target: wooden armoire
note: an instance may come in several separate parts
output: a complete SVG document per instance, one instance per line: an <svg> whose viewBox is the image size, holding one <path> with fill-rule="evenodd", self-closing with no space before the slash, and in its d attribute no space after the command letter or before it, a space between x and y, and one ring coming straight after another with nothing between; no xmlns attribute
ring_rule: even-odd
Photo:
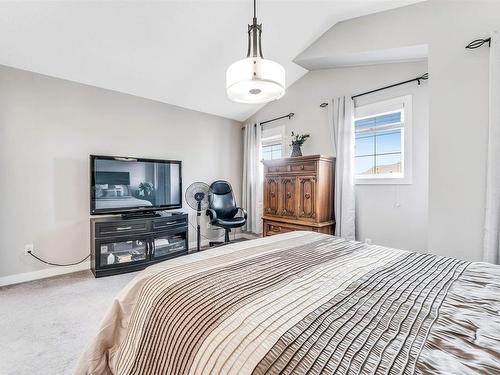
<svg viewBox="0 0 500 375"><path fill-rule="evenodd" d="M334 158L317 155L270 160L264 160L263 217L263 235L266 236L298 230L314 231L333 235L335 226L334 215Z"/></svg>

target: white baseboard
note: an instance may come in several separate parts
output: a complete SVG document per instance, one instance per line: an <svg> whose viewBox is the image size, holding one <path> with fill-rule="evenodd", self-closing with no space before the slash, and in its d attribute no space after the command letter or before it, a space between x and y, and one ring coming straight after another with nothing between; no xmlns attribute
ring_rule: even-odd
<svg viewBox="0 0 500 375"><path fill-rule="evenodd" d="M90 269L90 262L89 261L76 265L72 266L56 267L49 268L36 271L17 274L0 277L0 287L3 286L41 279L70 273L86 270Z"/></svg>

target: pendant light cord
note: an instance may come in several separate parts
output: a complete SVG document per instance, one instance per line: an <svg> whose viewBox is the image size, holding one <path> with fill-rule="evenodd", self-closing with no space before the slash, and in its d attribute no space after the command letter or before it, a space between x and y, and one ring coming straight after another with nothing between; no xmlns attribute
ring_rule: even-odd
<svg viewBox="0 0 500 375"><path fill-rule="evenodd" d="M254 0L254 18L256 18L256 0Z"/></svg>

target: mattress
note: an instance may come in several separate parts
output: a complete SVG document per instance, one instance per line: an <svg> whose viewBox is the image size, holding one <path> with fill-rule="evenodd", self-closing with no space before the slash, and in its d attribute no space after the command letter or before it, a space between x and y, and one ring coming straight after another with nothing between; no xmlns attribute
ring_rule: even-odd
<svg viewBox="0 0 500 375"><path fill-rule="evenodd" d="M293 374L435 374L500 373L500 267L485 263L471 263L461 260L370 245L312 232L293 232L229 245L174 259L149 267L128 284L115 299L96 336L80 359L77 374Z"/></svg>

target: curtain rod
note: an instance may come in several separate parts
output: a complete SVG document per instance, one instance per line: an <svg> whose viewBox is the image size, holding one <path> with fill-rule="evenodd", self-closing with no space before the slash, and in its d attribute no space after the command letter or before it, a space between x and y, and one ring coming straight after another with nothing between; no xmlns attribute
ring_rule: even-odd
<svg viewBox="0 0 500 375"><path fill-rule="evenodd" d="M288 117L288 119L290 119L296 114L292 113L289 113L289 114L279 117L268 120L261 122L260 121L260 125L264 125L264 124L272 122L278 120Z"/></svg>
<svg viewBox="0 0 500 375"><path fill-rule="evenodd" d="M295 114L296 113L289 113L289 114L282 116L278 117L268 120L261 122L260 123L261 126L267 123L268 123L279 120L285 118L291 119ZM258 124L254 124L255 127ZM244 130L244 127L242 127L242 130Z"/></svg>
<svg viewBox="0 0 500 375"><path fill-rule="evenodd" d="M491 47L491 36L490 38L476 39L469 43L465 48L468 49L476 49L480 47L486 43L488 43L488 47Z"/></svg>
<svg viewBox="0 0 500 375"><path fill-rule="evenodd" d="M372 90L352 96L351 95L351 99L355 99L355 98L373 93L391 88L409 83L417 81L419 86L423 80L428 80L429 77L427 72L421 76L408 80L393 84L383 87ZM328 103L325 102L320 104L320 108L324 108L328 106Z"/></svg>

